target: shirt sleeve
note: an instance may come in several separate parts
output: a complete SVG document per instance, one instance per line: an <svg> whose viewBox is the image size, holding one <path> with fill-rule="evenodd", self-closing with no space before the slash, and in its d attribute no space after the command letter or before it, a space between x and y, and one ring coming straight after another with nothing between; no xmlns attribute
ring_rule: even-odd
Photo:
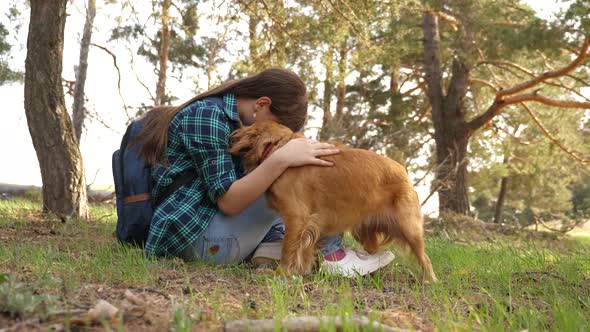
<svg viewBox="0 0 590 332"><path fill-rule="evenodd" d="M207 190L207 194L212 202L216 202L224 194L228 191L232 183L237 180L236 169L231 155L229 152L231 130L229 120L223 111L218 107L214 105L206 105L202 106L196 106L195 112L190 112L181 120L181 127L179 132L180 138L195 163L196 168L199 175L204 181Z"/></svg>

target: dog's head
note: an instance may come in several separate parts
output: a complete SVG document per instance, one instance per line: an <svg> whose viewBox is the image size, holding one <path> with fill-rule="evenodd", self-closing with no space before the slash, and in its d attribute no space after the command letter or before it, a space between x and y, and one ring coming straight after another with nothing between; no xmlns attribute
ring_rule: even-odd
<svg viewBox="0 0 590 332"><path fill-rule="evenodd" d="M243 127L233 132L231 138L232 142L232 146L229 151L232 154L243 158L243 166L248 173L259 165L263 158L273 153L278 148L284 145L290 140L300 136L287 127L272 121L262 121L249 126ZM265 151L267 149L271 150Z"/></svg>

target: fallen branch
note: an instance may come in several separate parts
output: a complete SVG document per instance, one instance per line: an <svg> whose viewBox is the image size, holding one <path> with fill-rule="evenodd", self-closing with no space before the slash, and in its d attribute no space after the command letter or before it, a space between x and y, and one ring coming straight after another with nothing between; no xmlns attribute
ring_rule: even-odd
<svg viewBox="0 0 590 332"><path fill-rule="evenodd" d="M546 224L544 220L542 218L538 217L539 218L535 218L535 222L538 221L547 229L553 232L560 233L564 234L572 230L578 225L582 223L582 220L577 220L573 223L568 225L562 224L562 229L557 229L550 226Z"/></svg>
<svg viewBox="0 0 590 332"><path fill-rule="evenodd" d="M15 324L9 327L0 329L0 332L4 332L21 331L26 327L34 326L38 328L41 322L40 317L36 317L31 319L22 321ZM88 310L71 309L73 310L62 310L50 312L48 313L48 317L63 316L71 316L83 313Z"/></svg>
<svg viewBox="0 0 590 332"><path fill-rule="evenodd" d="M31 319L22 321L15 324L6 328L4 328L0 329L0 332L9 332L24 331L26 327L34 327L32 326L39 328L40 321L41 320L37 317Z"/></svg>
<svg viewBox="0 0 590 332"><path fill-rule="evenodd" d="M298 317L286 318L281 321L279 330L283 330L293 332L313 332L322 330L329 326L334 326L336 331L341 331L345 327L355 330L370 331L397 332L404 331L400 329L390 327L371 320L365 317L351 317L344 319L340 317L329 317L325 316L321 317L302 316ZM277 330L277 322L272 319L263 319L261 320L239 320L226 323L224 327L224 332L240 332L244 331L273 332Z"/></svg>
<svg viewBox="0 0 590 332"><path fill-rule="evenodd" d="M167 294L158 290L152 288L142 287L129 287L129 290L134 290L134 291L151 293L159 295L163 297L167 300L171 300L171 299L170 295Z"/></svg>

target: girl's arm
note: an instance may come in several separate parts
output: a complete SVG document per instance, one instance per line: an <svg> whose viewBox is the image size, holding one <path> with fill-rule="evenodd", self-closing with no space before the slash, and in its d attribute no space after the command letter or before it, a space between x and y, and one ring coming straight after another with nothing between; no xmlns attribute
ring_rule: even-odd
<svg viewBox="0 0 590 332"><path fill-rule="evenodd" d="M263 194L278 177L289 167L294 167L306 165L310 165L333 166L331 162L319 159L316 157L335 154L339 152L332 144L324 143L319 143L302 138L298 139L292 140L272 154L255 169L244 177L232 183L228 191L219 198L217 202L218 206L223 213L229 216L234 216L250 205Z"/></svg>

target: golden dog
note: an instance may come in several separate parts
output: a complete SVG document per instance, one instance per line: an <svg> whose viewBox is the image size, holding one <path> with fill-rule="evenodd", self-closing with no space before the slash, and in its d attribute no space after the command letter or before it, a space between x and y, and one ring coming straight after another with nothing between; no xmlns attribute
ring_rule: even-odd
<svg viewBox="0 0 590 332"><path fill-rule="evenodd" d="M404 253L411 252L421 266L425 281L437 281L430 261L424 250L422 215L417 195L404 167L397 162L370 151L338 145L341 153L320 158L334 162L334 167L308 166L287 169L269 188L268 199L270 207L276 210L283 218L286 232L282 252L281 267L285 273L307 274L314 262L316 245L321 236L334 235L349 231L368 253L372 254L394 242ZM263 159L292 139L303 137L282 125L269 121L241 128L233 133L231 153L242 157L245 170L249 172L258 166Z"/></svg>

